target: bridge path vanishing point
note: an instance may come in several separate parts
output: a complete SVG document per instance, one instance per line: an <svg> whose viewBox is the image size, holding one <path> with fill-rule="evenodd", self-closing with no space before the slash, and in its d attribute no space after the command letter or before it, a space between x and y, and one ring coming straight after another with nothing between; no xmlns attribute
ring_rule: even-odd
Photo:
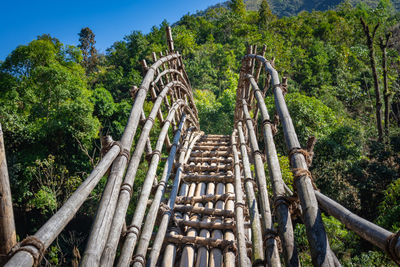
<svg viewBox="0 0 400 267"><path fill-rule="evenodd" d="M106 184L80 265L85 266L251 266L300 266L293 233L293 222L304 223L314 266L341 266L330 247L321 216L321 209L342 222L346 227L389 254L392 259L399 264L400 250L399 234L394 234L359 217L316 190L309 168L316 139L310 138L306 149L301 149L284 97L287 90L287 79L283 78L281 83L274 67L274 60L267 61L264 57L266 46L258 55L257 46L249 46L247 55L243 57L237 93L233 132L230 136L216 135L206 135L199 130L198 114L193 98L191 86L180 54L175 52L171 29L167 28L168 51L159 58L153 53L154 64L148 67L146 61L141 62L146 73L140 88L132 87L131 94L134 102L127 126L120 141L116 142L109 137L102 139L103 156L92 172L58 211L33 235L16 244L11 202L2 136L0 140L0 176L2 193L0 215L2 226L0 233L1 248L0 253L7 254L5 266L35 266L40 264L46 250L71 220L103 176L110 170ZM294 192L284 183L273 138L281 122L294 179L293 184ZM148 168L133 217L126 218L137 171L142 158L148 160ZM273 91L277 113L272 120L263 100L267 90ZM153 127L157 122L161 129L156 145L152 144L149 137ZM142 108L149 98L153 103L151 112L146 116ZM133 139L139 127L140 137L133 148ZM156 172L161 161L166 161L162 173ZM266 161L269 173L264 170Z"/></svg>

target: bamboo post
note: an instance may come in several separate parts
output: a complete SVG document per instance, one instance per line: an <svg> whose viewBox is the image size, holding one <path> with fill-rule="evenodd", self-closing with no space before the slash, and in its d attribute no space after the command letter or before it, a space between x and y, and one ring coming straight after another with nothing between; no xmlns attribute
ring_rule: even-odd
<svg viewBox="0 0 400 267"><path fill-rule="evenodd" d="M184 112L179 124L178 129L175 134L172 147L169 154L166 165L164 167L163 173L161 178L155 195L153 201L147 214L146 219L144 224L145 226L141 234L136 253L135 258L134 256L133 266L136 267L144 266L140 260L145 259L147 250L152 234L155 222L162 198L164 194L166 185L170 176L174 161L181 134L182 129L185 122L186 115ZM132 252L133 254L134 246L130 246ZM122 250L124 251L125 243ZM138 205L142 204L139 201ZM129 257L130 258L132 254L130 254ZM137 262L135 259L138 259Z"/></svg>
<svg viewBox="0 0 400 267"><path fill-rule="evenodd" d="M170 53L174 52L174 40L173 42L171 27L167 26L166 30L167 34L167 39L168 49Z"/></svg>
<svg viewBox="0 0 400 267"><path fill-rule="evenodd" d="M3 135L2 127L0 122L0 265L4 264L7 259L7 255L16 243L16 232L15 227L11 193L8 173L6 157Z"/></svg>
<svg viewBox="0 0 400 267"><path fill-rule="evenodd" d="M249 211L250 215L252 235L253 252L253 265L262 266L265 259L263 248L262 227L261 228L260 216L256 196L254 192L254 185L255 181L252 177L248 155L241 120L237 124L237 130L238 128L240 146L245 180L244 180Z"/></svg>
<svg viewBox="0 0 400 267"><path fill-rule="evenodd" d="M269 266L280 266L280 260L278 251L277 244L275 237L274 230L268 196L268 191L266 183L266 179L265 175L264 166L261 156L261 152L259 149L254 129L250 115L248 111L247 104L245 99L242 100L244 115L249 135L249 141L253 156L255 168L256 180L258 185L261 210L261 213L263 221L264 232L266 243L266 261Z"/></svg>
<svg viewBox="0 0 400 267"><path fill-rule="evenodd" d="M306 228L306 231L311 251L312 261L315 266L335 266L334 258L331 254L328 240L320 212L311 181L311 177L307 174L298 177L295 181L295 183L303 212L303 217ZM286 143L290 152L301 148L288 110L285 101L280 85L278 73L267 60L262 57L254 55L248 55L248 57L255 57L263 62L266 70L271 74L273 88L273 92L275 97L275 103L280 119L281 119ZM293 169L301 169L308 170L308 169L305 157L300 153L293 153L291 160Z"/></svg>
<svg viewBox="0 0 400 267"><path fill-rule="evenodd" d="M168 206L171 210L174 208L176 199L183 173L184 169L185 158L190 155L190 149L189 148L194 146L194 145L201 136L198 134L193 134L194 139L190 140L189 142L185 142L183 148L180 152L179 161L179 165L176 172L172 189L168 202ZM148 261L148 266L153 267L156 265L161 249L162 244L166 233L169 222L172 215L166 212L162 217L157 234L155 238L151 252ZM166 251L167 258L164 255L164 259L167 259L172 255L172 251L176 250L175 246L167 246ZM180 191L180 195L187 195L187 193L183 194L182 190L186 190L189 186L187 184L183 183ZM189 135L187 135L187 138L190 138Z"/></svg>
<svg viewBox="0 0 400 267"><path fill-rule="evenodd" d="M285 190L276 149L274 142L270 118L261 91L258 86L255 79L250 75L248 75L254 92L255 97L258 103L258 110L260 110L263 123L263 128L265 148L269 170L269 174L274 194L274 204L276 211L278 222L279 235L282 242L283 252L286 266L300 266L296 247L295 246L293 228L292 222L288 205L288 203L284 201L285 197Z"/></svg>
<svg viewBox="0 0 400 267"><path fill-rule="evenodd" d="M227 267L234 267L235 265L235 252L230 249L226 249L223 251L224 259L224 266ZM235 241L235 237L234 232L230 229L225 229L224 237L224 241L225 240L233 242ZM230 211L234 211L234 207L235 205L233 200L229 199L226 202L225 209L229 210ZM227 183L225 187L225 192L228 194L233 194L234 192L234 185L231 183ZM234 222L232 218L225 218L224 223L229 224Z"/></svg>
<svg viewBox="0 0 400 267"><path fill-rule="evenodd" d="M234 129L231 139L232 146L232 150L234 161L235 190L235 209L236 231L236 236L238 243L238 250L240 266L247 266L251 264L249 258L247 257L246 240L244 224L244 209L245 205L242 186L240 166L239 158L236 145L237 145L236 139L237 131L238 130Z"/></svg>

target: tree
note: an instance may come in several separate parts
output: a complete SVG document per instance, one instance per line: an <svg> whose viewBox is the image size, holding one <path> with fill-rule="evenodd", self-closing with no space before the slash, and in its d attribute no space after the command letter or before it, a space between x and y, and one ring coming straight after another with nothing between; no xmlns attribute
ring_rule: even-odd
<svg viewBox="0 0 400 267"><path fill-rule="evenodd" d="M360 19L365 35L367 39L367 45L369 49L370 65L372 71L374 82L375 93L376 111L376 120L378 132L378 141L382 141L383 136L383 132L381 116L381 109L382 105L381 101L379 84L375 58L374 40L378 29L380 25L379 21L373 28L372 33L369 26L368 26L362 17Z"/></svg>
<svg viewBox="0 0 400 267"><path fill-rule="evenodd" d="M89 74L95 71L98 64L98 56L97 51L94 45L95 45L96 41L95 40L95 35L90 28L86 27L82 29L81 30L79 34L78 34L80 38L79 39L80 45L77 46L82 50L83 57L82 64L85 69L86 69L86 73Z"/></svg>
<svg viewBox="0 0 400 267"><path fill-rule="evenodd" d="M230 1L229 6L234 13L241 16L244 16L246 12L246 8L244 3L243 0L231 0L231 3Z"/></svg>
<svg viewBox="0 0 400 267"><path fill-rule="evenodd" d="M388 44L391 34L392 33L387 33L386 36L385 41L381 36L380 41L380 45L379 43L382 53L382 63L383 77L384 87L383 92L385 109L384 112L384 124L385 134L388 139L389 135L389 124L390 102L390 94L388 88L388 79L387 58L387 50Z"/></svg>
<svg viewBox="0 0 400 267"><path fill-rule="evenodd" d="M271 20L274 16L267 1L268 0L262 0L259 11L259 22L260 26L266 26Z"/></svg>

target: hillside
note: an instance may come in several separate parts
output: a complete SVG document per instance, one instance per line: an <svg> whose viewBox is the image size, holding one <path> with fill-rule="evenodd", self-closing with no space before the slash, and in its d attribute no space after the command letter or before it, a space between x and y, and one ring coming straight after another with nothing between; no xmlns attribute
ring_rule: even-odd
<svg viewBox="0 0 400 267"><path fill-rule="evenodd" d="M303 10L308 11L316 10L323 11L330 9L332 9L344 1L342 0L269 0L270 5L273 12L279 16L291 16L296 15ZM261 0L248 0L244 1L248 10L258 10ZM351 4L355 5L360 2L363 2L372 7L376 7L379 2L378 0L350 0ZM400 0L392 0L393 6L397 9L395 10L400 10Z"/></svg>

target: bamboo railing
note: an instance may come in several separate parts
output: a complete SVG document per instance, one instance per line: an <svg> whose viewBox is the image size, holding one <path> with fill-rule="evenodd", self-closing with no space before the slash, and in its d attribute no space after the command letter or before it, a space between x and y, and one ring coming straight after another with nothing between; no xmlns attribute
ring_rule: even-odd
<svg viewBox="0 0 400 267"><path fill-rule="evenodd" d="M67 225L102 178L110 170L80 265L85 266L201 266L281 266L281 257L285 266L300 266L293 230L293 221L298 215L305 226L313 266L341 266L330 246L321 216L321 210L340 220L346 227L389 254L395 262L400 263L400 233L394 234L356 215L315 189L308 166L311 160L309 152L301 148L284 97L287 90L287 79L279 80L273 58L269 61L264 58L266 46L262 47L258 56L256 46L250 46L242 60L237 90L234 128L230 136L204 134L200 131L198 113L193 97L191 85L180 54L175 52L171 28L166 28L168 50L164 53L151 53L154 63L149 67L145 59L141 62L145 74L140 88L132 86L131 95L134 101L127 125L119 142L110 141L104 144L104 155L88 177L55 214L33 235L16 244L14 222L12 215L7 169L0 126L0 256L0 262L8 260L5 266L38 266L47 249ZM274 140L278 118L281 122L294 179L294 193L284 183ZM140 163L145 159L149 160L146 173L132 218L127 218L128 208L132 201L133 189ZM272 91L277 112L273 122L264 101L268 89ZM153 145L150 138L157 122L160 126L157 141ZM152 102L151 110L147 115L143 108L150 97ZM139 140L133 144L133 139L139 127ZM265 170L264 161L268 164L268 176ZM130 219L130 225L125 225L126 219ZM259 117L263 124L258 127ZM267 178L271 186L267 188Z"/></svg>

